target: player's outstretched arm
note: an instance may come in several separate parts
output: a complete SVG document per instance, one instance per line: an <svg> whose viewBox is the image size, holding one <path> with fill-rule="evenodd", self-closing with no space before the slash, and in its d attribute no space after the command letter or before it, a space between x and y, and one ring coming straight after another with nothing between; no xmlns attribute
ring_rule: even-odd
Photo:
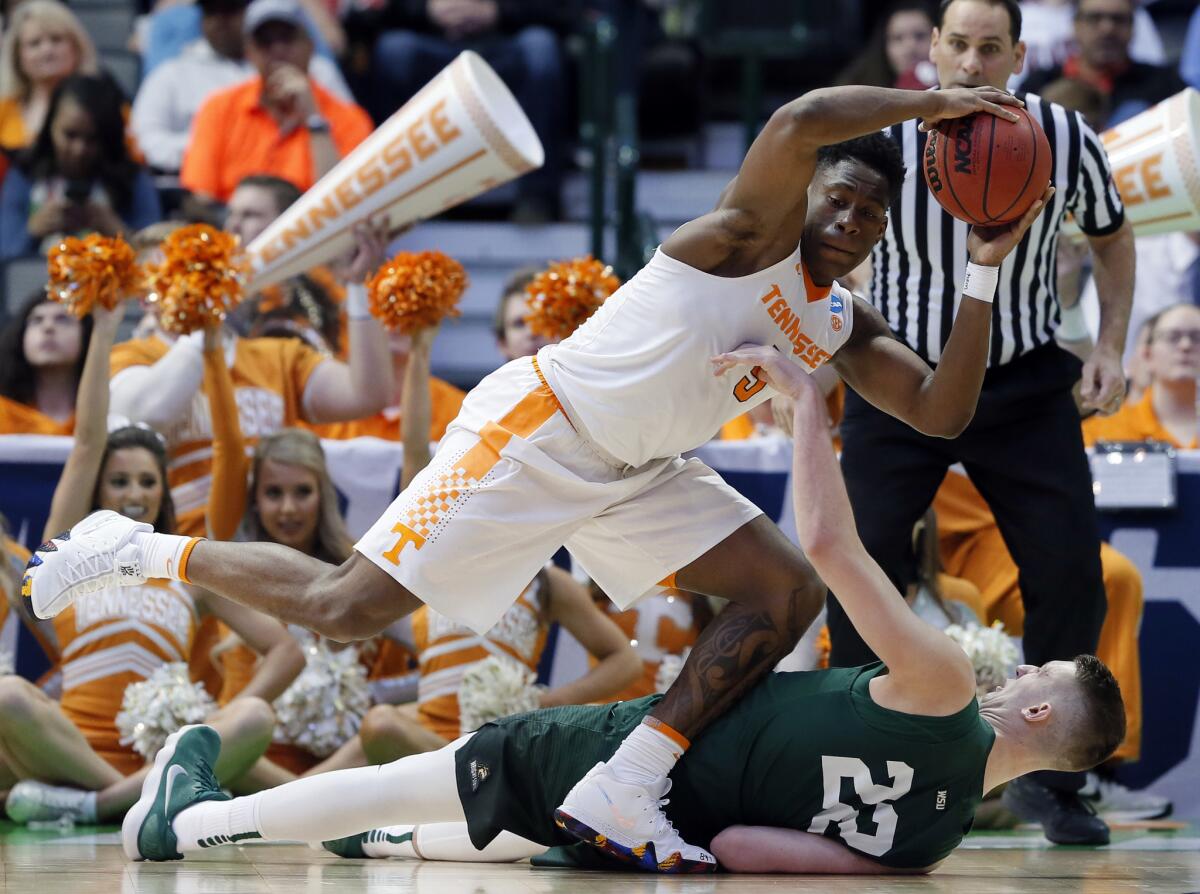
<svg viewBox="0 0 1200 894"><path fill-rule="evenodd" d="M932 91L916 91L859 86L817 89L781 107L773 114L748 151L736 177L723 192L718 206L712 213L683 225L663 245L669 256L705 272L716 272L733 257L758 254L764 246L782 242L790 254L798 241L806 213L808 187L816 169L819 148L870 133L911 118L920 118L927 124L984 111L1017 120L1011 109L1024 103L1004 91L989 87Z"/></svg>
<svg viewBox="0 0 1200 894"><path fill-rule="evenodd" d="M832 874L846 875L925 874L932 871L936 866L909 869L889 867L857 853L835 839L795 829L752 826L732 826L719 833L712 841L712 850L723 868L731 872L748 873Z"/></svg>
<svg viewBox="0 0 1200 894"><path fill-rule="evenodd" d="M792 481L797 537L811 565L837 598L868 646L888 667L890 676L902 682L931 712L960 709L974 696L975 682L971 664L957 644L915 615L860 540L846 489L829 434L824 396L818 383L772 347L748 345L712 359L717 375L735 363L758 365L768 384L794 400L793 421L794 452Z"/></svg>
<svg viewBox="0 0 1200 894"><path fill-rule="evenodd" d="M853 331L847 343L834 356L832 364L848 385L873 405L929 436L956 438L972 420L987 365L995 279L981 286L968 278L952 330L936 371L895 337L878 311L863 300L855 298ZM1000 227L972 229L967 241L971 263L993 272L1014 249L1055 192L1051 186L1019 221Z"/></svg>

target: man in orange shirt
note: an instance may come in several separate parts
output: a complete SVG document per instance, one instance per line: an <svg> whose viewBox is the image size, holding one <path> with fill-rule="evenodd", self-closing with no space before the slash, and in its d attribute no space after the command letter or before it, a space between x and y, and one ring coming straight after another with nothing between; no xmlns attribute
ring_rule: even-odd
<svg viewBox="0 0 1200 894"><path fill-rule="evenodd" d="M301 10L294 0L256 0L247 9L244 22L248 57L260 74L250 80L218 92L207 99L196 114L180 174L184 187L206 198L226 203L238 183L247 175L267 172L289 180L302 190L308 189L372 132L374 126L366 112L354 104L341 101L313 81L306 72L314 47L304 28Z"/></svg>

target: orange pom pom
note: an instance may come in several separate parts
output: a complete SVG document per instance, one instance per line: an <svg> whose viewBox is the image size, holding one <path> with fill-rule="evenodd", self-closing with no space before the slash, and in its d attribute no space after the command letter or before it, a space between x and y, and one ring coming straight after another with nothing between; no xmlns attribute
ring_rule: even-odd
<svg viewBox="0 0 1200 894"><path fill-rule="evenodd" d="M556 339L566 338L596 311L600 306L620 285L620 281L613 273L611 267L588 255L583 257L551 264L548 269L537 275L526 287L528 308L527 323L534 334Z"/></svg>
<svg viewBox="0 0 1200 894"><path fill-rule="evenodd" d="M92 234L83 238L67 237L51 249L47 257L49 277L47 292L50 299L64 303L79 318L85 317L97 304L112 311L122 299L140 290L143 284L144 272L136 263L134 250L121 238Z"/></svg>
<svg viewBox="0 0 1200 894"><path fill-rule="evenodd" d="M205 224L194 224L175 230L162 242L161 249L164 259L161 263L148 265L151 292L150 300L160 304L160 323L167 331L185 334L223 320L229 310L241 300L248 267L236 237Z"/></svg>
<svg viewBox="0 0 1200 894"><path fill-rule="evenodd" d="M459 262L439 251L401 252L383 265L367 283L369 310L386 328L406 335L436 325L446 317L460 316L457 304L468 284L467 274Z"/></svg>

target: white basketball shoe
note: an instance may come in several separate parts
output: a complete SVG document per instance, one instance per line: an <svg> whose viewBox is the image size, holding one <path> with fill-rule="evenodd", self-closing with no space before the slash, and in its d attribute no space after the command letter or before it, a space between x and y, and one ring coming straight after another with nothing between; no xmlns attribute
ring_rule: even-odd
<svg viewBox="0 0 1200 894"><path fill-rule="evenodd" d="M153 532L152 525L135 522L113 511L103 510L93 513L65 533L51 539L37 548L27 565L21 592L31 600L34 613L41 619L52 619L81 596L109 587L145 584L139 549L133 540L135 534Z"/></svg>
<svg viewBox="0 0 1200 894"><path fill-rule="evenodd" d="M689 844L679 835L662 809L668 802L665 798L672 782L664 778L656 789L618 779L604 763L598 763L574 786L555 813L556 824L571 835L611 856L646 871L664 873L711 873L718 867L715 857L704 849Z"/></svg>

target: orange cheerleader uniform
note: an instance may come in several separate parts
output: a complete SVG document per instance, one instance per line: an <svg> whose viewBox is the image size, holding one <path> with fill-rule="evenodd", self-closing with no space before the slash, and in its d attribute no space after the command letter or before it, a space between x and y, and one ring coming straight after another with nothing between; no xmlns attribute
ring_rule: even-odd
<svg viewBox="0 0 1200 894"><path fill-rule="evenodd" d="M359 437L373 437L393 441L401 441L403 436L402 419L400 408L386 408L375 415L355 420L306 426L320 437L333 440L347 440ZM432 408L429 438L431 442L440 441L449 425L458 415L466 395L463 391L437 377L431 377L429 385Z"/></svg>
<svg viewBox="0 0 1200 894"><path fill-rule="evenodd" d="M237 339L233 346L234 356L230 371L241 430L248 444L301 421L304 390L314 370L329 358L293 339ZM205 513L212 482L213 419L210 409L213 399L208 378L189 409L164 432L169 448L169 481L176 506L178 534L202 537L205 533ZM119 343L112 351L111 368L113 377L129 367L154 364L168 352L169 346L157 337Z"/></svg>
<svg viewBox="0 0 1200 894"><path fill-rule="evenodd" d="M418 655L420 675L418 686L418 719L423 726L448 741L460 736L460 717L458 693L464 675L469 669L493 655L502 655L516 660L535 673L545 645L549 627L545 610L545 577L539 573L496 624L483 637L427 607L422 607L412 615L412 629Z"/></svg>
<svg viewBox="0 0 1200 894"><path fill-rule="evenodd" d="M658 692L655 683L659 668L667 655L678 655L695 644L700 631L693 612L693 600L703 597L673 589L669 589L644 596L624 612L606 600L601 607L626 635L643 664L643 673L639 679L613 696L611 701L626 701ZM589 662L594 666L597 662L593 657Z"/></svg>
<svg viewBox="0 0 1200 894"><path fill-rule="evenodd" d="M55 618L54 625L61 653L63 679L62 712L83 734L95 752L126 776L141 768L146 760L129 746L120 744L115 721L127 686L144 680L165 663L189 660L197 623L197 607L186 586L177 582L153 580L139 586L106 589L78 601Z"/></svg>

